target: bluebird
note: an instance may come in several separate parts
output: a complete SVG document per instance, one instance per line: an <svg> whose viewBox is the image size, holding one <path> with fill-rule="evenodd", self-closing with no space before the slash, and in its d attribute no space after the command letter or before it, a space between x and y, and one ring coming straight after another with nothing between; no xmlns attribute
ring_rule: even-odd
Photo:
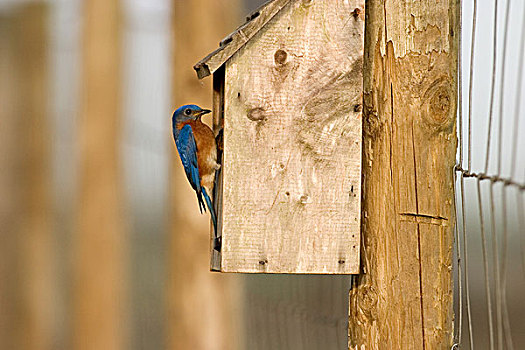
<svg viewBox="0 0 525 350"><path fill-rule="evenodd" d="M213 191L215 176L215 171L221 167L217 162L217 148L215 138L212 130L201 121L201 117L212 111L193 105L184 105L175 110L172 116L172 126L175 143L188 180L190 184L195 191L197 196L200 212L206 211L206 204L210 213L214 227L216 237L217 237L217 222L216 215L209 195ZM217 250L220 243L217 238L214 244Z"/></svg>

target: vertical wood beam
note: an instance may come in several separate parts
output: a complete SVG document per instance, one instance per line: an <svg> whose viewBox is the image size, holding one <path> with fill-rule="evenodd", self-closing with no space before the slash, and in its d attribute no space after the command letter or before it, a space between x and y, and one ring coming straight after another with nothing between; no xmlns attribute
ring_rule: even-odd
<svg viewBox="0 0 525 350"><path fill-rule="evenodd" d="M51 349L53 345L54 325L53 287L54 283L53 262L53 240L51 220L51 179L49 129L48 81L48 6L43 3L17 5L1 19L2 25L0 64L0 99L2 103L0 118L1 139L0 182L2 197L0 205L0 318L0 348L22 350Z"/></svg>
<svg viewBox="0 0 525 350"><path fill-rule="evenodd" d="M349 349L451 349L453 327L452 297L452 255L454 218L453 203L453 171L457 143L456 136L457 70L459 27L459 0L432 2L413 0L368 0L366 7L364 81L362 260L363 273L355 278L350 294Z"/></svg>
<svg viewBox="0 0 525 350"><path fill-rule="evenodd" d="M78 350L87 349L126 349L125 305L127 301L125 286L127 247L122 212L122 184L119 158L120 123L121 45L120 28L121 18L119 0L86 0L84 6L83 46L82 103L78 134L80 149L78 207L77 227L74 242L74 291L73 348Z"/></svg>
<svg viewBox="0 0 525 350"><path fill-rule="evenodd" d="M0 188L0 225L1 229L0 234L0 310L4 310L0 314L0 348L14 348L11 341L12 330L10 329L12 324L10 317L13 313L11 300L14 288L9 283L13 275L13 266L15 246L15 218L14 220L16 191L13 185L16 174L13 172L16 156L16 119L14 95L14 61L12 49L12 20L7 14L0 14L0 47L4 48L0 52L0 101L2 101L2 108L0 108L0 129L4 135L0 140Z"/></svg>
<svg viewBox="0 0 525 350"><path fill-rule="evenodd" d="M238 276L225 276L209 272L210 222L209 214L200 215L194 191L187 181L173 141L171 141L173 168L170 178L172 208L170 215L169 279L167 287L167 294L169 309L166 333L168 349L220 350L236 349L240 345L240 341L234 342L239 334L236 330L239 310L234 306L242 302L236 297L239 286ZM173 0L173 43L174 47L173 70L173 108L190 103L196 104L209 109L212 105L211 78L199 82L192 67L198 60L217 47L220 40L238 24L238 12L241 5L241 1L191 0L184 1ZM166 119L166 130L171 130L170 119Z"/></svg>

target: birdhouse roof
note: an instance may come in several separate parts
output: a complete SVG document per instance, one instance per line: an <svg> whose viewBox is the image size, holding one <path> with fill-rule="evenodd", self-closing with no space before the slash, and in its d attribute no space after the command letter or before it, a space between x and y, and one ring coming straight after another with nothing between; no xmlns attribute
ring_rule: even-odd
<svg viewBox="0 0 525 350"><path fill-rule="evenodd" d="M214 73L219 68L229 59L272 19L275 15L281 11L291 0L270 0L259 8L246 17L246 22L222 40L219 45L218 49L214 51L197 63L194 67L197 73L199 80Z"/></svg>

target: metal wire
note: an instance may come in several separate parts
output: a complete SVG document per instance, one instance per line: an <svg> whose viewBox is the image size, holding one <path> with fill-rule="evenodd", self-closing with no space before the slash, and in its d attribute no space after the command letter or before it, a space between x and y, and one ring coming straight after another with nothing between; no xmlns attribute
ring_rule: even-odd
<svg viewBox="0 0 525 350"><path fill-rule="evenodd" d="M457 258L458 280L458 322L457 343L461 345L462 339L463 317L463 288L462 267L461 246L461 242L459 233L458 220L458 216L456 213L455 217L455 221L454 232L457 250ZM454 184L454 210L457 214L458 211L457 206L457 197L456 199L457 190L456 189L457 175L455 171L453 172Z"/></svg>
<svg viewBox="0 0 525 350"><path fill-rule="evenodd" d="M454 205L456 209L456 228L455 232L458 255L458 332L453 348L467 346L462 332L466 322L469 328L470 348L474 348L470 300L468 235L472 228L467 222L464 183L466 179L475 180L479 214L481 248L488 329L489 349L514 349L507 297L507 290L510 286L509 271L513 266L510 262L510 216L508 210L508 191L516 190L515 200L517 213L517 223L523 232L525 225L524 201L525 197L525 171L521 180L521 168L518 169L520 133L519 126L523 126L521 100L525 69L525 5L522 12L518 55L517 84L514 93L514 111L506 123L504 110L508 104L506 81L507 64L512 63L507 58L510 52L512 7L514 3L510 0L504 2L504 14L502 30L502 47L498 51L498 31L499 15L498 0L494 1L492 21L492 67L489 108L484 149L480 171L473 169L473 156L472 139L477 136L473 134L473 125L479 125L479 120L473 121L474 66L479 56L475 53L477 25L477 1L473 0L472 37L470 48L470 58L468 96L468 112L466 129L464 122L461 86L459 86L458 116L459 158L455 170L461 185L454 183L454 191L461 191L454 196ZM522 270L525 277L525 235L520 231L519 238ZM505 141L510 147L510 171L506 172L504 168ZM461 85L462 71L462 62L458 67L458 80ZM512 129L509 140L504 140L504 131L510 130L512 124ZM466 296L466 319L463 301ZM482 189L488 192L486 197L482 194ZM493 143L498 142L494 150ZM487 181L487 187L481 185Z"/></svg>
<svg viewBox="0 0 525 350"><path fill-rule="evenodd" d="M489 187L490 207L491 232L492 242L493 273L495 281L496 313L497 341L498 348L499 350L503 348L503 344L502 340L503 336L502 323L502 312L501 308L502 304L501 281L499 263L499 259L498 244L495 219L496 220L495 212L494 197L494 182L491 182Z"/></svg>
<svg viewBox="0 0 525 350"><path fill-rule="evenodd" d="M468 274L468 247L467 249L468 244L466 234L465 206L464 185L464 177L462 176L460 177L461 183L461 191L462 213L462 224L463 248L463 253L465 268L465 275L466 297L466 301L467 315L469 334L470 348L473 349L474 345L474 341L472 325L471 305L470 294L470 286Z"/></svg>
<svg viewBox="0 0 525 350"><path fill-rule="evenodd" d="M518 138L519 122L519 118L521 107L521 95L524 75L523 70L525 63L524 59L525 55L525 6L523 6L522 19L521 31L520 36L520 41L519 58L517 76L518 77L515 92L514 125L512 141L512 145L511 154L512 154L510 176L513 177L517 176L516 171Z"/></svg>
<svg viewBox="0 0 525 350"><path fill-rule="evenodd" d="M346 348L348 324L348 294L350 277L346 276L300 275L254 275L246 277L244 292L246 302L244 306L247 322L245 326L247 336L245 348L254 349L319 349L324 347L332 349L339 349Z"/></svg>
<svg viewBox="0 0 525 350"><path fill-rule="evenodd" d="M497 173L501 175L502 151L502 143L503 119L503 110L505 94L504 95L505 79L505 60L507 56L507 47L509 24L509 16L511 0L507 0L506 4L504 21L505 23L504 31L503 48L503 56L500 62L500 69L501 73L500 78L500 91L499 116L498 139L498 150L497 169Z"/></svg>
<svg viewBox="0 0 525 350"><path fill-rule="evenodd" d="M525 191L525 183L519 183L514 180L508 178L504 178L497 175L488 175L484 173L480 173L470 172L461 168L461 167L457 166L456 171L460 172L462 177L467 178L476 178L481 181L482 180L488 180L494 183L502 183L506 186L512 186L516 187L520 191Z"/></svg>
<svg viewBox="0 0 525 350"><path fill-rule="evenodd" d="M507 187L503 186L502 190L501 203L503 219L502 224L502 239L501 270L500 274L501 278L500 284L501 286L501 291L503 318L503 328L506 345L506 349L510 350L514 349L513 345L507 303L506 294L507 278L506 280L507 268L507 259L508 237L507 208L507 202L506 195Z"/></svg>
<svg viewBox="0 0 525 350"><path fill-rule="evenodd" d="M489 172L488 171L490 155L491 137L492 123L494 107L494 98L496 78L497 54L497 36L498 0L495 0L494 20L493 33L493 53L492 60L493 58L490 99L489 115L488 124L488 130L487 143L485 165L485 173Z"/></svg>
<svg viewBox="0 0 525 350"><path fill-rule="evenodd" d="M494 331L492 311L491 294L490 290L489 271L488 261L487 244L485 233L485 229L483 213L483 209L480 184L481 181L478 177L477 182L477 194L479 210L479 215L481 230L480 229L482 244L482 248L484 267L485 286L487 301L487 309L489 329L489 335L490 349L493 350L494 348Z"/></svg>
<svg viewBox="0 0 525 350"><path fill-rule="evenodd" d="M469 80L468 117L468 149L467 147L468 155L468 166L467 168L470 172L472 160L472 110L473 82L474 60L474 52L476 35L477 15L477 0L474 0L473 5L473 12L472 29L471 38L470 57ZM460 146L463 147L463 144Z"/></svg>

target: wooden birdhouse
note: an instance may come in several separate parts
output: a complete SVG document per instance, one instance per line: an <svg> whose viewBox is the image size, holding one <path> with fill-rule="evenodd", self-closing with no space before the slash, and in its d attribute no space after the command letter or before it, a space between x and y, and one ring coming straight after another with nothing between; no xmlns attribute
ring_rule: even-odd
<svg viewBox="0 0 525 350"><path fill-rule="evenodd" d="M221 42L219 48L194 66L200 79L213 74L214 111L214 131L218 134L220 170L214 192L214 201L218 216L218 236L222 237L220 251L212 248L211 270L226 272L331 274L353 274L359 272L362 122L362 68L364 44L364 0L275 0L269 2L248 17L245 23Z"/></svg>

